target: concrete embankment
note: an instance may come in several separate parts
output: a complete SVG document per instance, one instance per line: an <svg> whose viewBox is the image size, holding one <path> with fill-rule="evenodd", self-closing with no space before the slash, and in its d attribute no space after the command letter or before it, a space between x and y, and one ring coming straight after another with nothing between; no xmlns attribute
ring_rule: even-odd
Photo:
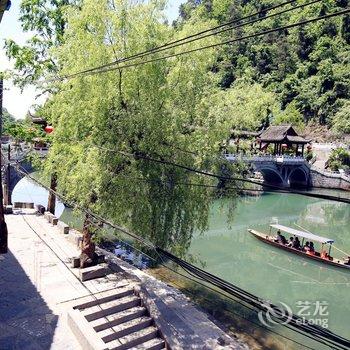
<svg viewBox="0 0 350 350"><path fill-rule="evenodd" d="M339 189L343 190L350 191L350 177L342 174L329 172L325 171L312 167L310 170L311 181L313 187L325 188L330 189Z"/></svg>

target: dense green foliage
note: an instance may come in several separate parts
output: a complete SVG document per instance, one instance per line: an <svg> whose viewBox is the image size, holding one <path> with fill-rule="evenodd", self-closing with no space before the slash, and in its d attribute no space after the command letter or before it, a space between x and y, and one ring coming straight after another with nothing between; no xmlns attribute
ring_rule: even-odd
<svg viewBox="0 0 350 350"><path fill-rule="evenodd" d="M160 246L171 248L179 254L185 250L195 229L204 230L207 225L209 204L212 198L213 189L189 184L216 184L213 180L178 168L139 159L138 154L215 171L221 171L215 159L220 141L226 137L228 132L223 133L221 126L212 124L212 119L201 107L216 88L215 78L208 68L214 64L215 52L211 50L169 61L161 61L128 69L85 77L78 77L58 85L59 92L50 98L43 111L55 127L52 145L46 165L47 172L58 174L59 188L69 199L127 226ZM163 22L162 5L157 1L151 1L145 4L128 1L97 1L87 0L80 9L72 8L66 13L68 22L63 44L55 49L56 59L63 68L61 74L71 73L139 52L167 41L170 36L181 37L206 28L214 24L210 21L195 25L185 25L176 33ZM214 42L215 38L207 39L208 44ZM127 152L130 156L119 152Z"/></svg>
<svg viewBox="0 0 350 350"><path fill-rule="evenodd" d="M350 169L350 152L347 150L343 148L337 148L331 152L328 162L328 166L329 166L331 170L336 171L342 169L348 172Z"/></svg>
<svg viewBox="0 0 350 350"><path fill-rule="evenodd" d="M45 73L58 71L57 61L55 61L54 57L50 52L51 49L62 43L65 29L66 22L64 16L64 11L67 6L77 6L80 1L68 0L23 0L20 5L21 15L20 19L23 31L35 34L22 46L11 39L5 41L6 52L9 58L14 59L16 72L14 76L14 81L20 86L24 86L38 81Z"/></svg>
<svg viewBox="0 0 350 350"><path fill-rule="evenodd" d="M306 123L312 118L323 124L332 125L332 119L336 129L340 130L343 126L347 126L344 131L348 132L349 109L348 102L350 95L350 16L346 15L310 24L306 26L258 37L227 46L220 52L216 69L221 76L220 84L225 90L235 85L236 81L243 78L261 84L263 90L274 92L283 109L288 110L290 104L299 111ZM181 17L175 24L178 29L189 21L198 21L215 20L219 23L230 21L267 8L276 5L276 1L238 0L188 0L181 8ZM341 10L349 5L347 0L325 0L319 3L276 17L270 18L258 23L228 32L222 36L225 40L258 32L271 28L275 28ZM299 123L299 116L293 112L290 121L294 121L295 117ZM302 0L295 3L301 4L310 2ZM285 122L288 118L276 119Z"/></svg>
<svg viewBox="0 0 350 350"><path fill-rule="evenodd" d="M6 108L3 108L2 111L2 118L3 126L5 129L7 125L11 123L15 122L15 117L11 114L8 112ZM6 134L6 131L4 131L4 134Z"/></svg>
<svg viewBox="0 0 350 350"><path fill-rule="evenodd" d="M142 158L150 157L226 174L243 173L242 169L223 164L217 159L218 151L234 129L258 130L272 123L291 123L303 128L305 121L316 117L321 123L333 123L336 128L344 122L349 94L348 19L344 17L247 41L124 69L116 65L114 71L48 83L44 88L53 93L38 114L46 117L55 127L50 152L44 168L48 174L58 174L58 189L69 199L127 226L155 243L181 253L186 249L195 230L204 230L208 224L209 206L214 191L201 185L217 185L215 180L173 166L156 163ZM189 1L181 7L181 17L172 28L165 22L163 1L105 0L66 1L26 0L22 2L22 21L24 29L34 30L35 36L23 49L12 42L7 43L8 55L16 60L17 82L23 85L43 77L63 76L111 62L211 27L219 23L251 13L274 4L274 1L224 0ZM332 12L345 5L340 1L323 0L322 4L243 28L238 32L232 31L170 50L167 54L212 44L230 38L297 21L327 12ZM47 6L50 16L45 17Z"/></svg>
<svg viewBox="0 0 350 350"><path fill-rule="evenodd" d="M10 136L17 141L21 141L32 142L34 138L41 137L45 137L45 134L42 129L38 126L33 125L30 118L22 119L17 119L12 115L3 107L3 134Z"/></svg>

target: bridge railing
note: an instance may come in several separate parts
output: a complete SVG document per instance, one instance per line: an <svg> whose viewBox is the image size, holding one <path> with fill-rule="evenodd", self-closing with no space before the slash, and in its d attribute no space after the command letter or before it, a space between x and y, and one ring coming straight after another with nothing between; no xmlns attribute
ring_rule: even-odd
<svg viewBox="0 0 350 350"><path fill-rule="evenodd" d="M267 162L286 163L293 164L297 163L300 164L307 163L306 159L300 156L280 155L282 156L274 155L254 155L232 154L225 154L224 156L227 160L231 161L256 162Z"/></svg>
<svg viewBox="0 0 350 350"><path fill-rule="evenodd" d="M346 181L350 182L350 175L344 172L338 172L327 170L323 170L318 168L314 166L312 166L311 170L327 177L342 179Z"/></svg>

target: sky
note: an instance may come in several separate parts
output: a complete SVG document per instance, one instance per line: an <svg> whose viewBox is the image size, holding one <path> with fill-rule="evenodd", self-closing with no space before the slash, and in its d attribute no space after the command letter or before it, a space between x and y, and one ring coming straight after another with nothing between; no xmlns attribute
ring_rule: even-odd
<svg viewBox="0 0 350 350"><path fill-rule="evenodd" d="M4 39L12 39L19 44L24 44L29 37L31 35L23 32L19 21L19 7L21 0L12 0L12 5L9 11L5 12L2 20L0 24L0 71L4 71L13 67L13 62L9 62L5 54L4 45ZM13 86L10 81L5 81L4 86L5 90L3 94L3 106L13 115L17 118L24 118L27 112L33 104L39 104L43 102L35 99L39 92L36 92L34 87L25 88L22 93L19 89ZM166 11L166 14L170 23L178 17L178 10L181 3L185 2L185 0L168 0L169 4Z"/></svg>

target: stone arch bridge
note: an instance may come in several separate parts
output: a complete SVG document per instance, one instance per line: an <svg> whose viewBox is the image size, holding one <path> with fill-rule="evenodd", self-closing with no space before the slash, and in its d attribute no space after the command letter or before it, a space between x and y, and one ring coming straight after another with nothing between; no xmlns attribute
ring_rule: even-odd
<svg viewBox="0 0 350 350"><path fill-rule="evenodd" d="M284 187L310 187L312 184L311 172L309 163L302 157L284 156L249 156L230 154L226 154L225 157L229 162L238 162L240 161L251 164L254 170L261 173L264 179L264 183Z"/></svg>
<svg viewBox="0 0 350 350"><path fill-rule="evenodd" d="M2 149L1 165L2 177L3 181L8 187L9 195L12 199L12 194L14 189L17 184L24 176L17 171L15 168L18 164L24 172L30 173L34 171L31 163L26 159L28 152L15 152L11 149L10 161L5 157L6 153ZM41 158L45 157L47 153L40 150L38 151L34 150L37 155ZM7 174L8 169L7 165L10 164L9 171L9 177Z"/></svg>

